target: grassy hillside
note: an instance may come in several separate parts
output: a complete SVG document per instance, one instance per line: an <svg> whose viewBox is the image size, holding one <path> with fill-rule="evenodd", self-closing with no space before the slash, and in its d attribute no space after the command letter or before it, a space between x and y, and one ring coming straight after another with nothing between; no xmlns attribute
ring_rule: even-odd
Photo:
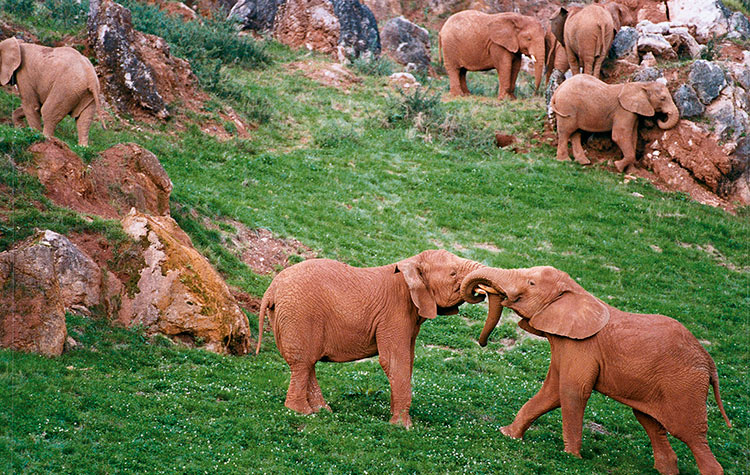
<svg viewBox="0 0 750 475"><path fill-rule="evenodd" d="M748 217L745 209L737 217L690 201L680 194L663 194L641 180L624 183L621 174L554 161L554 150L531 139L543 127L543 98L531 95L525 83L521 101L495 103L496 76L470 73L470 88L481 95L442 103L434 98L447 92L447 79L430 79L431 91L415 97L398 95L374 69L348 91L322 86L288 65L298 60L323 66L330 60L270 43L264 50L268 64L260 69L227 65L219 72L231 87L211 86L216 96L201 112L178 112L178 119L156 126L132 122L92 129L90 150L73 147L89 160L116 142L133 141L156 153L173 181L172 214L230 283L261 296L271 277L256 275L222 245L220 235L204 222L230 219L298 239L324 256L360 266L382 265L436 247L494 266L519 267L548 264L567 271L592 293L623 310L669 314L684 323L706 346L718 365L723 401L735 428L726 428L711 396L709 400L709 443L728 474L750 471L749 298ZM176 346L162 338L146 339L140 331L111 328L106 322L68 315L68 330L82 346L54 360L0 349L0 449L0 471L7 473L217 472L226 473L650 473L653 462L647 436L627 407L595 393L586 410L582 461L563 453L560 411L541 417L521 441L507 439L499 431L541 386L549 360L548 342L518 338L514 324L505 319L484 350L476 344L485 308L465 305L459 314L426 322L418 339L413 382L412 431L389 426L389 385L375 358L347 364L319 363L317 376L333 412L303 417L283 407L290 372L267 333L259 357L228 357ZM38 184L14 171L7 160L24 161L24 148L41 137L33 131L12 129L4 122L0 127L3 250L38 226L63 232L91 228L120 240L115 222L91 221L46 202ZM196 125L216 115L222 104L230 104L258 125L250 140L217 141ZM528 152L519 154L491 147L493 130L517 134ZM673 438L682 473L698 472L686 446ZM0 119L7 118L19 99L0 90ZM72 146L76 141L74 123L68 117L56 134Z"/></svg>

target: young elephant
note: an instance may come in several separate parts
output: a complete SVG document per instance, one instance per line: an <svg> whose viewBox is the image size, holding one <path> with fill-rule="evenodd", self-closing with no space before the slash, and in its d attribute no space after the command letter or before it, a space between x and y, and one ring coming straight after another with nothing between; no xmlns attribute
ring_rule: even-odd
<svg viewBox="0 0 750 475"><path fill-rule="evenodd" d="M52 48L33 44L20 43L16 38L10 38L0 42L0 85L17 84L21 99L22 106L13 112L12 118L15 126L21 126L23 117L27 119L29 126L43 131L45 137L52 137L57 125L69 113L76 121L79 145L87 146L89 129L92 121L100 107L98 78L90 61L73 48L65 47Z"/></svg>
<svg viewBox="0 0 750 475"><path fill-rule="evenodd" d="M535 18L509 12L494 14L488 14L473 10L467 10L455 14L448 18L439 33L439 47L442 51L443 61L449 78L451 95L468 95L469 91L466 82L466 71L484 71L496 69L499 83L498 99L514 98L515 84L521 65L521 57L522 53L536 61L534 68L535 86L538 90L542 76L545 58L545 33L541 22Z"/></svg>
<svg viewBox="0 0 750 475"><path fill-rule="evenodd" d="M663 474L678 474L677 457L666 438L668 432L686 443L693 453L702 474L722 474L722 469L707 444L707 390L711 385L721 413L730 428L720 396L717 370L713 360L693 335L679 322L666 316L626 313L608 305L587 292L565 273L550 266L508 270L493 268L480 269L467 275L460 291L467 302L476 303L484 298L473 293L478 287L490 296L490 311L479 341L483 347L497 323L503 306L509 307L522 317L518 324L525 330L547 338L551 347L551 361L547 376L539 392L522 407L512 424L501 429L504 435L520 439L538 417L558 407L562 408L564 451L580 457L583 417L585 406L593 389L629 406L651 439L656 469Z"/></svg>
<svg viewBox="0 0 750 475"><path fill-rule="evenodd" d="M259 339L257 352L260 348L264 316L269 314L278 349L290 367L292 373L285 404L288 408L304 414L316 412L322 408L330 410L324 399L315 374L316 361L346 362L379 354L379 361L390 382L392 423L410 427L411 381L416 336L422 323L439 315L455 314L463 301L459 293L461 281L468 273L481 267L479 263L458 257L444 250L429 250L394 264L371 268L358 268L328 259L308 260L285 269L275 277L262 299L259 315Z"/></svg>
<svg viewBox="0 0 750 475"><path fill-rule="evenodd" d="M556 117L558 137L557 159L563 161L568 159L568 139L572 142L574 156L577 162L585 165L590 163L581 145L580 130L591 132L612 132L612 138L622 151L623 158L615 162L618 171L622 172L635 162L635 155L638 132L638 116L652 117L658 112L666 114L666 120L657 120L658 127L669 130L679 122L679 112L665 84L659 81L618 84L609 85L592 76L585 74L579 74L563 82L556 90L551 100L550 107Z"/></svg>

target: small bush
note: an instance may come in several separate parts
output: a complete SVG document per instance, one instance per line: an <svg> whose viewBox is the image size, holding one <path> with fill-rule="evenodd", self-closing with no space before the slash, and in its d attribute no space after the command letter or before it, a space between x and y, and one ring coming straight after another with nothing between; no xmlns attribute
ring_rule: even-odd
<svg viewBox="0 0 750 475"><path fill-rule="evenodd" d="M359 74L371 76L390 76L394 71L394 63L384 56L380 56L372 59L361 58L357 58L352 61L352 66Z"/></svg>
<svg viewBox="0 0 750 475"><path fill-rule="evenodd" d="M27 18L33 15L35 8L35 4L34 0L4 0L1 4L3 10L19 18Z"/></svg>
<svg viewBox="0 0 750 475"><path fill-rule="evenodd" d="M388 103L388 122L392 123L401 122L411 123L415 121L424 123L428 123L441 121L445 115L441 102L441 96L439 92L434 92L421 88L416 88L411 92L405 92L399 89L399 95L390 97Z"/></svg>

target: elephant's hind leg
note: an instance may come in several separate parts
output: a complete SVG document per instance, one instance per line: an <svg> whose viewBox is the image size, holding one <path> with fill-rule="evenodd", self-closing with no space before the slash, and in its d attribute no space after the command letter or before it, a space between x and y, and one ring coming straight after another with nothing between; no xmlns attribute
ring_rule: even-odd
<svg viewBox="0 0 750 475"><path fill-rule="evenodd" d="M71 112L79 99L77 96L69 96L63 91L53 88L44 104L41 106L41 115L44 123L43 128L43 134L47 137L53 137L56 127L63 118Z"/></svg>
<svg viewBox="0 0 750 475"><path fill-rule="evenodd" d="M314 412L308 401L308 386L313 368L315 364L303 363L290 364L291 373L291 377L286 399L285 406L290 409L303 414L311 414Z"/></svg>
<svg viewBox="0 0 750 475"><path fill-rule="evenodd" d="M677 456L668 441L666 429L654 418L640 411L633 409L634 415L647 433L652 445L654 457L654 467L661 475L674 475L679 473L677 462Z"/></svg>
<svg viewBox="0 0 750 475"><path fill-rule="evenodd" d="M330 413L331 409L330 407L325 401L322 394L322 391L318 383L314 366L310 372L307 388L307 401L313 412L317 412L321 409L327 409Z"/></svg>
<svg viewBox="0 0 750 475"><path fill-rule="evenodd" d="M467 71L465 68L460 68L459 71L459 79L461 94L465 96L471 95L468 88L466 79Z"/></svg>
<svg viewBox="0 0 750 475"><path fill-rule="evenodd" d="M582 146L581 141L581 134L580 130L572 134L571 141L573 152L575 159L579 164L584 165L588 165L591 163L586 154Z"/></svg>
<svg viewBox="0 0 750 475"><path fill-rule="evenodd" d="M568 152L568 143L571 136L577 130L574 125L571 125L572 118L562 118L556 114L558 138L557 153L555 158L559 161L566 161L569 159Z"/></svg>
<svg viewBox="0 0 750 475"><path fill-rule="evenodd" d="M463 95L461 84L461 68L450 66L446 66L447 73L449 78L450 90L449 92L451 96L458 96ZM464 71L464 82L465 80L465 69Z"/></svg>
<svg viewBox="0 0 750 475"><path fill-rule="evenodd" d="M76 123L78 138L78 144L81 146L88 146L88 142L89 130L96 111L96 104L93 102L84 109L76 119Z"/></svg>

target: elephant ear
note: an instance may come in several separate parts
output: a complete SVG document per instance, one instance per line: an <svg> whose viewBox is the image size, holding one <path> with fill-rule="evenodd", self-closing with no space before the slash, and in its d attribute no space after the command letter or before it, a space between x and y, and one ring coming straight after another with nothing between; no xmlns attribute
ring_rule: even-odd
<svg viewBox="0 0 750 475"><path fill-rule="evenodd" d="M561 296L531 318L528 324L533 328L548 333L575 339L582 339L590 337L600 331L609 321L610 313L606 306L585 291L564 291Z"/></svg>
<svg viewBox="0 0 750 475"><path fill-rule="evenodd" d="M551 18L550 23L551 30L554 36L560 44L564 46L564 28L565 22L567 18L568 12L564 7L560 7L559 11Z"/></svg>
<svg viewBox="0 0 750 475"><path fill-rule="evenodd" d="M514 23L511 19L501 18L493 21L490 25L490 40L494 43L504 48L513 53L517 52L519 49L516 30Z"/></svg>
<svg viewBox="0 0 750 475"><path fill-rule="evenodd" d="M431 291L427 287L422 276L421 268L416 256L396 263L395 272L401 272L409 289L412 302L417 306L419 316L430 319L434 319L437 315L437 306L436 301Z"/></svg>
<svg viewBox="0 0 750 475"><path fill-rule="evenodd" d="M518 321L518 326L524 330L535 335L543 337L545 336L545 333L530 326L529 322L527 319L521 318L522 319Z"/></svg>
<svg viewBox="0 0 750 475"><path fill-rule="evenodd" d="M626 110L630 112L644 116L653 116L655 111L649 100L645 87L640 83L628 83L624 84L618 98L619 104Z"/></svg>
<svg viewBox="0 0 750 475"><path fill-rule="evenodd" d="M19 67L21 63L21 55L20 46L18 40L14 37L0 42L0 56L1 60L0 65L0 85L5 85L9 83L14 73Z"/></svg>

